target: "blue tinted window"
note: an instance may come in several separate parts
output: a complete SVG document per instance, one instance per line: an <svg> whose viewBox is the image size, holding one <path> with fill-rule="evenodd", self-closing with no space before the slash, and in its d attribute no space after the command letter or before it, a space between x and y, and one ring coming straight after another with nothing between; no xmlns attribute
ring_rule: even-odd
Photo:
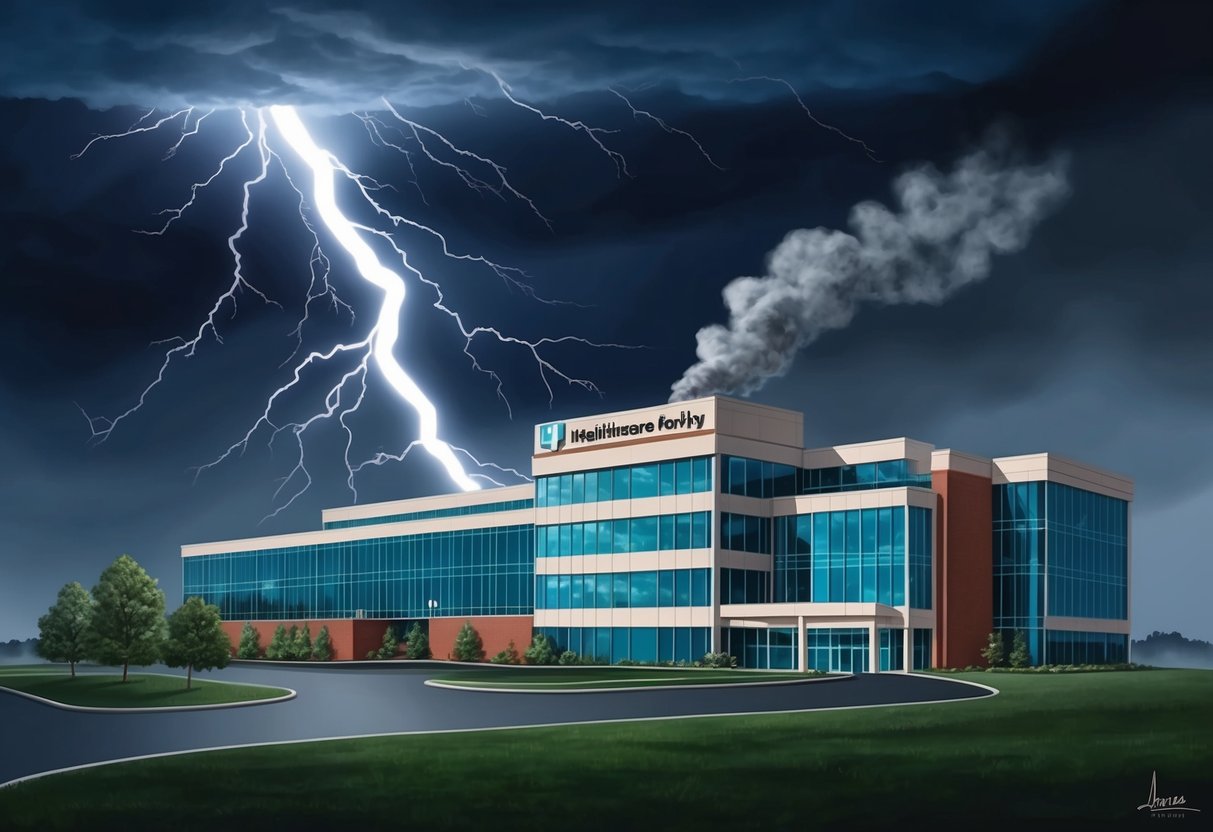
<svg viewBox="0 0 1213 832"><path fill-rule="evenodd" d="M675 474L676 488L676 492L680 494L687 494L692 493L692 483L691 460L687 459L683 459L676 462L676 470Z"/></svg>
<svg viewBox="0 0 1213 832"><path fill-rule="evenodd" d="M633 466L631 470L631 498L636 499L658 496L658 464Z"/></svg>
<svg viewBox="0 0 1213 832"><path fill-rule="evenodd" d="M618 500L629 499L630 495L630 468L622 467L614 469L613 475L614 479L614 494L613 499Z"/></svg>
<svg viewBox="0 0 1213 832"><path fill-rule="evenodd" d="M657 551L658 529L658 516L653 516L632 518L630 528L630 552Z"/></svg>
<svg viewBox="0 0 1213 832"><path fill-rule="evenodd" d="M623 608L628 606L629 598L629 582L627 573L615 573L613 581L614 583L613 606L617 608Z"/></svg>
<svg viewBox="0 0 1213 832"><path fill-rule="evenodd" d="M670 461L660 463L659 478L660 483L659 490L660 496L670 496L675 494L675 486L674 463Z"/></svg>
<svg viewBox="0 0 1213 832"><path fill-rule="evenodd" d="M657 606L657 573L653 571L631 572L630 581L630 607L652 607Z"/></svg>

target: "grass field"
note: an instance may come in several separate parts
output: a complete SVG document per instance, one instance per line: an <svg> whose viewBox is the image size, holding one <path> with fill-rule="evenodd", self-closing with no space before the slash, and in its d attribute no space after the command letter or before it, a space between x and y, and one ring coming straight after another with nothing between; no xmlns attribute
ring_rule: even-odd
<svg viewBox="0 0 1213 832"><path fill-rule="evenodd" d="M800 681L825 675L820 673L758 672L724 669L619 667L596 667L590 666L553 669L511 668L455 671L433 678L438 682L458 686L528 691L545 690L606 690L619 688L734 684L743 683Z"/></svg>
<svg viewBox="0 0 1213 832"><path fill-rule="evenodd" d="M1157 770L1159 795L1184 794L1191 806L1213 813L1213 671L1156 671L1127 673L1023 675L954 674L1002 688L1000 696L950 703L814 713L674 720L340 741L216 752L132 763L61 775L0 791L0 815L11 829L121 828L126 830L421 829L629 830L642 828L760 830L785 829L889 828L913 820L940 826L1108 829L1152 820L1137 811Z"/></svg>
<svg viewBox="0 0 1213 832"><path fill-rule="evenodd" d="M286 695L290 692L279 688L252 686L194 679L190 690L186 690L184 677L131 673L126 683L121 682L121 674L99 673L89 670L72 678L66 668L59 666L40 665L0 667L0 688L10 688L65 704L94 707L124 708L172 707L234 703L274 698Z"/></svg>

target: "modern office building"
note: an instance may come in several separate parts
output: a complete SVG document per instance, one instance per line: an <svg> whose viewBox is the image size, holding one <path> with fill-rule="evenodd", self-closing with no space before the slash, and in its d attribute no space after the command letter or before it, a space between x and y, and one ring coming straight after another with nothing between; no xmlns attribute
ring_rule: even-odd
<svg viewBox="0 0 1213 832"><path fill-rule="evenodd" d="M380 644L386 625L424 621L435 657L447 657L459 627L471 620L490 656L512 641L520 651L541 631L564 649L610 661L695 660L710 650L732 653L743 667L822 669L865 672L979 664L990 631L1024 632L1034 663L1126 662L1128 654L1131 480L1048 453L987 459L905 438L805 449L802 414L722 397L541 424L535 428L531 484L326 510L321 531L183 546L184 596L198 595L219 606L234 645L245 620L259 628L265 645L278 623L329 627L338 659L360 658Z"/></svg>

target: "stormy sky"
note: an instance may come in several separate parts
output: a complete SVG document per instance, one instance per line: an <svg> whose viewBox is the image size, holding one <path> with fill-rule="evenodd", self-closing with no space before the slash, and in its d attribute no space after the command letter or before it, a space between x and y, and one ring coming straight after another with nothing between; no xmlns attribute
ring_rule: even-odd
<svg viewBox="0 0 1213 832"><path fill-rule="evenodd" d="M1213 13L1205 3L850 2L527 4L220 2L204 4L10 2L0 12L0 228L0 403L0 638L27 637L63 582L91 584L116 554L132 553L180 603L180 544L318 528L320 508L352 503L343 458L348 436L330 419L305 435L309 490L267 520L302 483L296 465L292 436L262 427L244 451L194 476L254 425L272 391L290 379L295 327L305 310L312 241L278 162L250 192L247 229L238 240L242 272L274 305L243 289L188 359L175 359L141 407L98 444L84 416L116 417L138 402L176 336L192 337L234 277L229 238L241 225L242 186L259 172L256 152L240 153L162 237L133 232L155 230L245 137L240 108L255 125L257 106L297 104L316 141L385 188L372 192L386 208L444 233L449 248L524 270L538 300L478 263L445 258L432 236L404 228L397 241L463 319L527 340L568 335L644 349L546 345L542 357L601 393L549 377L553 402L529 350L478 336L470 349L503 385L473 367L455 321L434 307L434 289L410 275L397 355L439 407L444 438L498 464L526 469L534 422L662 402L697 360L697 333L750 321L721 291L738 279L795 274L777 287L791 299L761 321L794 328L778 356L730 370L728 384L759 402L804 410L809 446L904 435L989 456L1052 450L1134 477L1133 635L1168 629L1213 639L1202 607L1213 576L1205 516L1213 499L1213 335L1213 167L1207 150L1213 133ZM807 272L783 268L790 240L884 240L897 254L878 285L867 268L827 285L841 318L796 294ZM1049 174L1040 205L1000 197L959 213L985 228L975 267L970 239L921 229L903 183L915 172L960 197ZM377 311L376 298L321 230L334 285L356 314L313 301L302 334L304 351L358 338ZM416 433L416 420L372 375L363 407L349 419L353 460L401 451ZM450 482L432 460L419 455L361 472L355 481L362 502L450 491ZM468 187L447 163L463 161L490 183L495 171L431 140L432 162L383 99L405 117L506 168L510 183L552 222L550 230L521 198ZM349 365L331 365L276 402L275 425L308 419ZM184 121L83 148L93 136L144 126L189 106L204 123L167 159ZM352 219L386 228L347 181L339 200ZM374 142L356 113L372 115L410 156ZM306 172L271 128L267 144L302 183ZM854 220L865 211L887 219L890 232L866 237ZM977 179L960 175L972 158L992 159ZM614 90L676 131L633 112Z"/></svg>

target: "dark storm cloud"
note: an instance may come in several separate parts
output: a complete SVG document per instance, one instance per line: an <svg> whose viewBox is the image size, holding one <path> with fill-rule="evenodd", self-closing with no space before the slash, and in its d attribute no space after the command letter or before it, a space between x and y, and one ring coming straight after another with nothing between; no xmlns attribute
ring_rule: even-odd
<svg viewBox="0 0 1213 832"><path fill-rule="evenodd" d="M503 6L497 3L401 3L384 0L338 3L219 0L207 4L134 2L47 2L20 0L1 10L0 94L17 97L80 98L93 107L138 104L166 107L286 103L311 104L338 111L377 106L381 95L415 106L445 103L473 95L499 95L492 77L464 66L496 70L522 95L542 99L615 85L670 83L687 93L713 98L772 97L779 89L727 82L741 75L780 75L797 84L855 89L918 86L943 76L976 83L1005 71L1079 3L1075 0L1048 4L943 2L926 9L899 2L805 2L659 4L638 0L600 4L545 2Z"/></svg>

